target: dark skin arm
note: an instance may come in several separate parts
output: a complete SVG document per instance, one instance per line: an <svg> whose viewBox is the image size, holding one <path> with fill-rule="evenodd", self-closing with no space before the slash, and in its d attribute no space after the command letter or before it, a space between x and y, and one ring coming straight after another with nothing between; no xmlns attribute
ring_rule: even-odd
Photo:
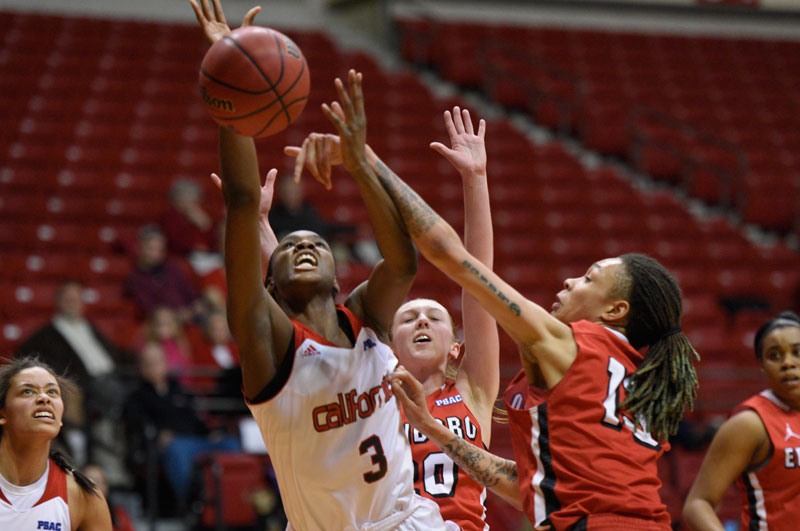
<svg viewBox="0 0 800 531"><path fill-rule="evenodd" d="M361 75L352 70L348 74L348 90L338 77L335 83L341 101L322 106L325 112L348 118L354 126L347 131L348 138L361 149L341 154L341 162L354 179L360 191L370 219L375 236L383 258L374 268L368 280L356 288L346 300L345 305L386 340L393 316L406 297L416 275L417 259L415 248L403 225L401 217L394 203L379 183L363 170L371 164L366 145L366 120L361 89ZM299 154L295 170L297 176L309 150L315 149L314 142L307 138ZM330 187L330 164L327 168L328 180L325 187ZM320 181L318 171L315 175ZM309 158L314 158L313 152Z"/></svg>
<svg viewBox="0 0 800 531"><path fill-rule="evenodd" d="M228 285L227 307L229 327L239 347L245 395L249 398L256 396L274 377L287 350L293 329L291 321L271 296L266 293L262 285L261 237L259 223L259 207L261 199L260 176L254 142L251 138L239 136L223 128L219 128L220 175L227 214L225 229L225 268ZM195 0L190 0L199 23L209 41L216 42L230 31L218 0L214 0L212 8L208 0L202 0L199 6ZM246 16L243 25L249 25L260 8L252 8Z"/></svg>

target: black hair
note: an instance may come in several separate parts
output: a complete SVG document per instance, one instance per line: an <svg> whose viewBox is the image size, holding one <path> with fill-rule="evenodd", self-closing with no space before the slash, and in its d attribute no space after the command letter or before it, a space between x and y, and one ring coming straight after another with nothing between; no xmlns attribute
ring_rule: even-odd
<svg viewBox="0 0 800 531"><path fill-rule="evenodd" d="M643 362L629 380L626 399L622 404L633 417L638 425L642 422L652 436L661 441L666 440L669 435L677 432L678 424L687 408L692 409L696 395L697 379L693 363L699 356L681 329L682 302L680 289L677 282L657 260L642 254L632 253L620 256L624 269L618 277L616 289L628 302L630 306L625 332L630 343L636 350L649 346Z"/></svg>
<svg viewBox="0 0 800 531"><path fill-rule="evenodd" d="M74 393L77 387L68 377L58 374L46 363L39 359L37 355L33 354L8 360L2 360L4 364L0 366L0 409L5 408L8 393L11 386L11 381L19 372L31 368L42 368L55 377L61 391L66 394ZM67 455L59 450L51 447L49 457L64 471L72 474L79 486L86 492L99 495L93 481L76 469ZM3 429L0 425L0 440L3 436Z"/></svg>
<svg viewBox="0 0 800 531"><path fill-rule="evenodd" d="M763 350L763 343L765 338L773 331L779 328L791 326L800 327L800 317L795 313L791 311L783 311L773 318L761 325L755 335L754 340L754 349L755 355L758 360L762 360Z"/></svg>

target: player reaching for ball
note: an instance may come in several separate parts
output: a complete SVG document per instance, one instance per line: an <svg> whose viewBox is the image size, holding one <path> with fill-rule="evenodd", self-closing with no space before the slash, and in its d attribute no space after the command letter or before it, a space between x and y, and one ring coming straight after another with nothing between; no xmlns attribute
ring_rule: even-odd
<svg viewBox="0 0 800 531"><path fill-rule="evenodd" d="M385 338L393 315L407 294L416 272L416 252L400 225L397 211L377 181L355 179L366 205L383 258L375 267L369 279L356 288L341 306L334 303L337 287L333 257L327 243L315 233L303 231L292 232L280 241L269 262L265 291L262 286L259 219L260 189L258 164L253 140L220 127L219 149L222 186L227 211L225 241L225 266L228 283L228 319L240 352L244 392L252 414L258 423L274 467L290 529L390 530L445 529L436 504L414 494L410 446L402 431L399 407L388 384L388 376L398 363ZM202 0L200 5L190 0L201 27L212 43L229 32L219 1ZM244 18L248 25L259 9L254 7ZM358 162L346 157L345 166L349 168Z"/></svg>
<svg viewBox="0 0 800 531"><path fill-rule="evenodd" d="M416 299L403 304L394 316L391 331L392 347L401 364L423 382L428 410L439 422L456 430L467 440L479 447L490 444L492 411L499 387L499 341L496 322L472 297L463 293L463 321L466 352L462 354L455 335L452 317L440 303L429 299ZM444 156L460 173L463 183L465 206L465 247L491 269L493 260L493 236L486 171L485 122L481 120L475 133L469 111L456 107L444 113L444 123L450 138L451 148L434 141L430 146ZM407 435L411 443L415 469L415 487L418 493L436 502L444 519L456 524L463 530L476 531L485 529L485 488L462 470L429 439L406 423ZM290 147L284 151L306 166L318 180L330 187L331 166L342 163L338 136L313 133L304 142L302 148ZM301 166L295 168L295 176L300 177ZM370 160L377 161L373 153L368 151Z"/></svg>
<svg viewBox="0 0 800 531"><path fill-rule="evenodd" d="M639 254L628 254L592 263L583 277L567 279L550 312L526 299L465 249L456 232L384 164L374 168L364 163L348 167L356 180L377 180L392 198L408 230L423 255L477 299L518 344L523 368L505 392L516 462L507 461L474 446L431 418L422 385L401 366L392 375L392 388L402 402L408 420L479 481L517 495L529 519L538 527L559 529L640 530L670 530L669 516L660 499L656 462L665 449L668 435L675 432L686 405L692 405L697 381L692 363L696 353L680 328L681 298L677 282L655 259ZM345 109L322 108L339 132L343 160L365 160L363 140L365 121L360 78L351 76L350 94L340 94ZM644 357L638 350L648 347Z"/></svg>

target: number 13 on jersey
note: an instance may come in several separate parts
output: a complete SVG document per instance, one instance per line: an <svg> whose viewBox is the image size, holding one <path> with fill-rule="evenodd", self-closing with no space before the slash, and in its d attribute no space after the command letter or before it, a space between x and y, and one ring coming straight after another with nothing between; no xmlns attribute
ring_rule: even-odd
<svg viewBox="0 0 800 531"><path fill-rule="evenodd" d="M624 425L633 435L636 442L648 448L658 451L661 447L647 430L643 419L639 418L639 428L635 429L635 424L629 416L622 413L620 409L620 401L621 390L627 383L627 371L623 364L614 358L610 356L607 371L609 378L606 397L603 402L604 412L603 425L619 432Z"/></svg>

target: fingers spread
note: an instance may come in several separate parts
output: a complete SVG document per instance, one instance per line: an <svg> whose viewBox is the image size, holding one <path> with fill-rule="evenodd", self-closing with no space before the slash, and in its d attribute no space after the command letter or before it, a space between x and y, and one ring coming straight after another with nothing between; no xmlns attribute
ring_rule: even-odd
<svg viewBox="0 0 800 531"><path fill-rule="evenodd" d="M479 124L478 135L482 140L485 136L486 128L486 123L484 119L480 119Z"/></svg>
<svg viewBox="0 0 800 531"><path fill-rule="evenodd" d="M455 126L453 122L452 116L449 110L445 110L444 113L444 121L445 127L449 137L450 137L451 141L454 139L457 134Z"/></svg>
<svg viewBox="0 0 800 531"><path fill-rule="evenodd" d="M227 23L221 5L220 0L213 0L214 7L214 11L216 16L216 20L227 25Z"/></svg>
<svg viewBox="0 0 800 531"><path fill-rule="evenodd" d="M188 0L195 14L196 18L201 25L205 25L206 19L202 12L200 7L195 0Z"/></svg>

